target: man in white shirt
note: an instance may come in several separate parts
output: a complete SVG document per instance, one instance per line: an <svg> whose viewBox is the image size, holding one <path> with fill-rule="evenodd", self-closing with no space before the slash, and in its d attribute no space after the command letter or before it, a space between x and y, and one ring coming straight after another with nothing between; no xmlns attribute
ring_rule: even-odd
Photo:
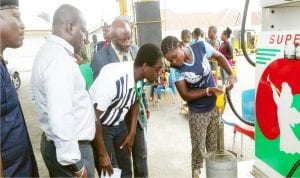
<svg viewBox="0 0 300 178"><path fill-rule="evenodd" d="M52 28L52 34L47 37L46 43L42 46L37 55L34 62L31 81L32 87L32 96L36 106L38 114L40 126L43 132L41 143L41 152L51 177L94 177L94 162L92 148L90 143L95 138L95 113L88 93L85 89L85 81L81 74L75 58L73 57L75 53L79 52L85 39L86 23L81 13L76 7L66 4L59 7L54 14Z"/></svg>
<svg viewBox="0 0 300 178"><path fill-rule="evenodd" d="M90 94L96 109L96 116L98 124L96 124L96 149L99 156L99 163L98 167L104 168L110 175L112 170L106 169L111 163L113 167L119 168L122 170L121 177L132 177L131 164L131 160L130 155L136 130L137 118L139 110L139 105L143 105L142 97L143 89L143 80L146 79L151 82L152 82L159 77L163 70L162 54L159 48L153 44L145 44L138 51L135 61L131 61L107 64L101 69L100 73L90 88ZM124 118L127 113L130 119L130 127L127 129ZM111 162L100 157L104 154L111 155ZM105 150L100 148L103 148L102 144L105 144Z"/></svg>

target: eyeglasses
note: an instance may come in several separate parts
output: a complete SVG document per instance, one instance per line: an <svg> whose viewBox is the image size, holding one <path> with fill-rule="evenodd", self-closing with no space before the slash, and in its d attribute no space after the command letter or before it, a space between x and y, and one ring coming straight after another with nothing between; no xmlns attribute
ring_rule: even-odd
<svg viewBox="0 0 300 178"><path fill-rule="evenodd" d="M113 37L115 41L120 42L118 43L125 44L130 43L134 40L133 39L132 35L128 36L127 38L123 38L119 36L117 36Z"/></svg>
<svg viewBox="0 0 300 178"><path fill-rule="evenodd" d="M163 69L165 67L162 65L160 66L149 66L152 68L156 71L159 71Z"/></svg>
<svg viewBox="0 0 300 178"><path fill-rule="evenodd" d="M121 39L117 39L116 37L116 41L119 43L124 44L130 44L132 42L132 38Z"/></svg>

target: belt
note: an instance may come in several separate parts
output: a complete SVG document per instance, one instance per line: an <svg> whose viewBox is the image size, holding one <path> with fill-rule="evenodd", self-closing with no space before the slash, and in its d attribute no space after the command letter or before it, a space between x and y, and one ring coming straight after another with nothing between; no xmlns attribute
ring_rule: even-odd
<svg viewBox="0 0 300 178"><path fill-rule="evenodd" d="M79 145L90 145L91 143L91 141L87 140L80 140L78 141ZM49 142L53 142L54 144L53 140L49 139L43 131L42 136L45 140Z"/></svg>

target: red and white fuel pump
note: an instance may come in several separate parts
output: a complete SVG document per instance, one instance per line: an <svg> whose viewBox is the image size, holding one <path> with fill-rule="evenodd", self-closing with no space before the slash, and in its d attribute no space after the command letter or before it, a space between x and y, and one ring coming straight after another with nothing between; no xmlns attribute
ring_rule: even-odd
<svg viewBox="0 0 300 178"><path fill-rule="evenodd" d="M300 0L261 0L262 14L262 28L257 45L256 62L256 113L255 136L255 163L253 167L253 173L258 177L300 177L300 82L300 11Z"/></svg>

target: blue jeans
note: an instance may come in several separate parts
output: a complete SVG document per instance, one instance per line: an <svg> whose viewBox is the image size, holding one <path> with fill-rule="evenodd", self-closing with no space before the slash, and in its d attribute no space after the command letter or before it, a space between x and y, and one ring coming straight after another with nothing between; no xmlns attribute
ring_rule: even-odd
<svg viewBox="0 0 300 178"><path fill-rule="evenodd" d="M132 149L132 156L134 172L134 177L145 178L149 177L148 176L148 172L147 155L147 146L145 136L145 132L146 128L141 126L142 125L138 122L137 124L135 137L134 142ZM130 119L127 114L125 118L125 119L127 127L128 129L130 126ZM139 117L144 117L139 114L138 116Z"/></svg>
<svg viewBox="0 0 300 178"><path fill-rule="evenodd" d="M136 133L134 142L132 150L133 163L134 171L134 177L141 177L146 178L148 177L148 173L147 154L147 146L145 136L144 128L142 128L140 124L137 124Z"/></svg>
<svg viewBox="0 0 300 178"><path fill-rule="evenodd" d="M152 85L151 87L151 91L150 96L153 97L154 95L155 90L156 92L159 100L160 98L161 100L162 89L165 89L164 85Z"/></svg>
<svg viewBox="0 0 300 178"><path fill-rule="evenodd" d="M107 151L111 158L112 166L115 168L119 168L122 170L121 177L132 177L131 163L131 159L129 151L127 145L122 148L124 149L120 149L120 147L123 143L128 134L128 132L124 121L121 121L118 126L108 126L102 125L103 137L106 148Z"/></svg>
<svg viewBox="0 0 300 178"><path fill-rule="evenodd" d="M43 158L44 161L48 169L50 177L74 177L74 173L70 170L59 163L57 161L56 153L56 149L53 141L48 141L44 135L42 135L41 142L41 151ZM88 176L91 177L95 177L95 173L94 168L95 170L93 152L91 145L92 144L80 144L79 147L81 154L81 160L84 161L84 164L88 172Z"/></svg>

